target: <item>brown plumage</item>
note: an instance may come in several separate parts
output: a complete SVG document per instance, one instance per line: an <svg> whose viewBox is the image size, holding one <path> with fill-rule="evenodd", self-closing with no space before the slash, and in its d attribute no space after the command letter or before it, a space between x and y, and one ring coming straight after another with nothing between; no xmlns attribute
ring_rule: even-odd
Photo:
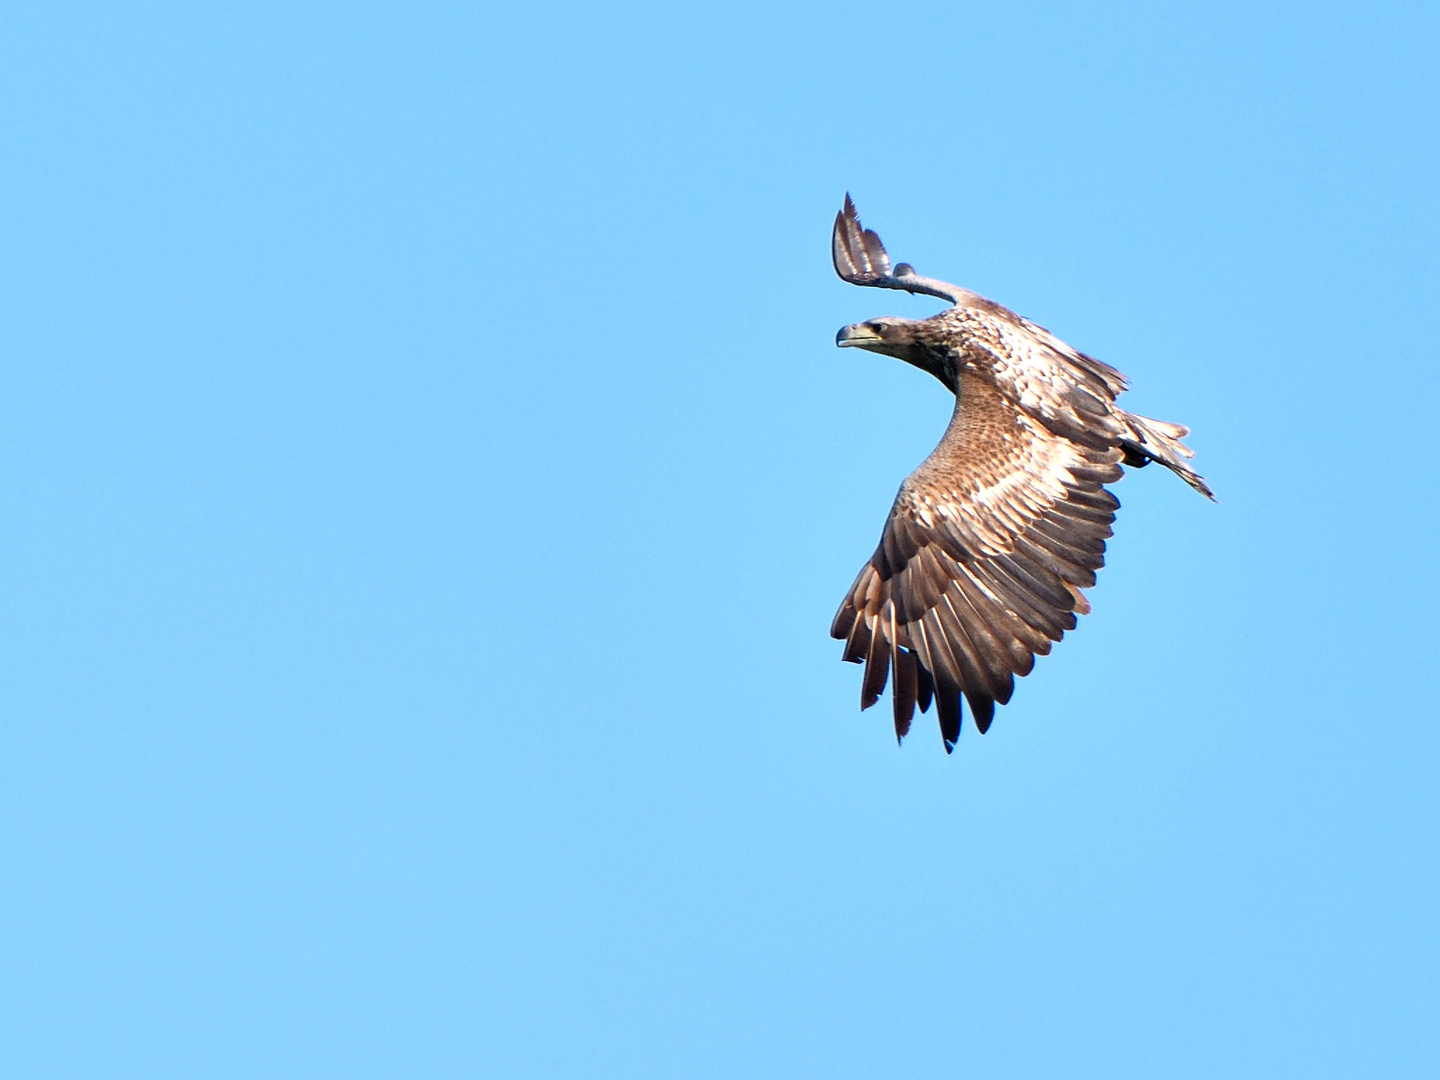
<svg viewBox="0 0 1440 1080"><path fill-rule="evenodd" d="M935 375L957 398L952 421L936 449L902 484L875 553L856 579L834 620L831 635L845 641L843 660L864 664L860 707L873 706L890 681L897 739L907 734L917 705L923 713L934 700L947 753L960 735L962 694L981 733L989 729L996 703L1006 704L1019 677L1090 609L1081 591L1095 583L1119 501L1103 486L1120 478L1123 466L1159 461L1205 496L1214 498L1204 481L1185 462L1193 453L1179 441L1188 429L1126 412L1115 404L1127 381L1118 371L1071 348L1044 329L993 302L951 284L919 276L905 263L892 268L878 235L862 227L848 194L833 228L832 255L837 273L848 282L940 297L953 306L927 319L880 318L842 328L836 342L894 356Z"/></svg>

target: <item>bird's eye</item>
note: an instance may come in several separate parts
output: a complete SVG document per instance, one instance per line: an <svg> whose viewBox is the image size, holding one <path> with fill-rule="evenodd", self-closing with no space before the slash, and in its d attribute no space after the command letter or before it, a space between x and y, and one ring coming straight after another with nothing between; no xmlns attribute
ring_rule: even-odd
<svg viewBox="0 0 1440 1080"><path fill-rule="evenodd" d="M873 321L868 324L868 327L877 334L883 336L887 326L882 322L877 321Z"/></svg>

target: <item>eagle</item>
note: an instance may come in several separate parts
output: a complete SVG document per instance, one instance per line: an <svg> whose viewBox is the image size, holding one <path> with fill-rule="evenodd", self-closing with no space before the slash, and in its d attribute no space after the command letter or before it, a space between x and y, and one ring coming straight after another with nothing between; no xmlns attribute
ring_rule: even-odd
<svg viewBox="0 0 1440 1080"><path fill-rule="evenodd" d="M1122 467L1159 462L1213 501L1210 487L1186 462L1194 453L1180 441L1189 429L1130 413L1115 403L1128 381L1119 371L1073 348L1040 326L969 290L918 275L909 264L892 265L878 234L863 227L848 193L831 235L834 268L845 282L936 297L952 306L926 319L879 317L841 328L835 344L893 356L935 376L956 398L953 416L936 449L901 485L875 551L842 601L830 632L845 643L841 659L862 665L861 710L873 706L890 680L896 741L908 734L916 706L924 713L934 701L946 753L952 752L961 731L963 697L980 734L989 730L997 703L1009 703L1015 683L1091 608L1082 591L1094 585L1119 502L1105 486L1122 478Z"/></svg>

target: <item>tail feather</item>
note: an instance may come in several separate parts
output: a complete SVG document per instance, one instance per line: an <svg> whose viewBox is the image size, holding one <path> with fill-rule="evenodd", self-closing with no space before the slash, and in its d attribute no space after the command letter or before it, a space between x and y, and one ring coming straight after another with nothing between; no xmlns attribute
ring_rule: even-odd
<svg viewBox="0 0 1440 1080"><path fill-rule="evenodd" d="M1188 466L1186 460L1194 457L1194 452L1180 441L1188 432L1188 428L1126 412L1125 418L1134 436L1134 440L1121 443L1128 464L1142 464L1152 459L1172 470L1194 489L1214 501L1215 496L1202 477Z"/></svg>

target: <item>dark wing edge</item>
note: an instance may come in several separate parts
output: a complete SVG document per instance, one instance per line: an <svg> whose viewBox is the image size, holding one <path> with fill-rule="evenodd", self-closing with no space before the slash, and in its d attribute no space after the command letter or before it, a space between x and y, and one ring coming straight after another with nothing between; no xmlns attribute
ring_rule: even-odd
<svg viewBox="0 0 1440 1080"><path fill-rule="evenodd" d="M909 511L903 487L876 551L844 599L832 625L831 635L846 642L842 659L863 665L861 710L876 704L893 672L892 698L897 739L908 733L916 705L923 711L934 700L947 753L953 751L961 726L961 697L968 704L977 729L983 734L991 725L996 705L1010 701L1015 679L1031 672L1035 655L1045 655L1090 607L1081 590L1094 585L1119 502L1103 485L1120 479L1123 450L1080 447L1066 443L1071 453L1064 470L1063 498L1041 499L1030 489L992 515L997 520L1024 520L1017 507L1040 506L1001 548L983 543L961 522L934 515L928 524Z"/></svg>

